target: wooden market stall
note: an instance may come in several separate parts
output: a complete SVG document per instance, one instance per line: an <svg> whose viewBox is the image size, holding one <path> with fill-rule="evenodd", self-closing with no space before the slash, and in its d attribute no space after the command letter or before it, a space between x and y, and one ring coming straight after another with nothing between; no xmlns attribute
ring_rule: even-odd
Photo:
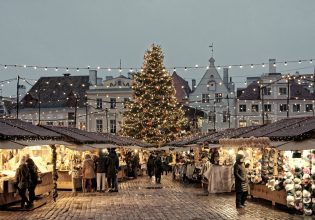
<svg viewBox="0 0 315 220"><path fill-rule="evenodd" d="M50 146L42 147L43 143L47 144L50 142L54 143L59 141L62 137L56 133L48 131L44 129L19 120L11 119L0 119L0 205L6 205L16 201L20 200L19 196L15 194L16 190L14 183L15 170L18 168L20 158L24 155L29 155L34 161L39 171L39 175L42 181L37 186L35 191L36 195L39 195L51 192L53 187L52 169L49 163L51 163L51 154L47 154L47 149L50 150Z"/></svg>

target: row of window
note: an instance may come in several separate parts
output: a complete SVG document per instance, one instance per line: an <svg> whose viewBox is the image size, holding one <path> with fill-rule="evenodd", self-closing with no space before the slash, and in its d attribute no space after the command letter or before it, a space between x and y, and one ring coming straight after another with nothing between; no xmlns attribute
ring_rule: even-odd
<svg viewBox="0 0 315 220"><path fill-rule="evenodd" d="M105 131L103 129L103 120L101 119L96 119L96 130L97 132L101 132ZM109 121L110 123L109 122L110 129L110 133L116 133L116 120L111 120Z"/></svg>
<svg viewBox="0 0 315 220"><path fill-rule="evenodd" d="M101 98L97 98L96 101L96 108L98 109L102 109L103 107L103 100ZM115 109L116 107L116 98L110 98L110 107L111 109ZM126 105L125 105L129 100L129 98L125 98L123 99L124 101L124 108L126 108Z"/></svg>
<svg viewBox="0 0 315 220"><path fill-rule="evenodd" d="M300 112L301 110L301 104L294 104L292 105L293 109L292 108L293 112ZM288 111L288 105L286 104L280 104L279 106L280 112L284 112ZM252 104L251 107L251 112L259 112L259 105L257 104ZM305 111L308 112L312 112L313 110L313 104L305 104ZM239 112L247 112L247 108L246 104L240 104L239 107ZM264 111L267 112L271 112L272 110L272 105L270 104L264 104Z"/></svg>
<svg viewBox="0 0 315 220"><path fill-rule="evenodd" d="M211 111L208 116L208 121L213 123L216 122L216 113L212 111ZM223 111L222 114L222 122L228 122L229 115L227 111Z"/></svg>
<svg viewBox="0 0 315 220"><path fill-rule="evenodd" d="M263 95L271 95L271 88L269 87L264 87L262 90ZM287 88L283 87L280 87L278 91L279 93L279 95L287 95Z"/></svg>
<svg viewBox="0 0 315 220"><path fill-rule="evenodd" d="M202 94L202 103L210 103L210 95L208 94ZM215 102L217 103L221 103L222 101L222 97L223 99L222 93L215 93Z"/></svg>

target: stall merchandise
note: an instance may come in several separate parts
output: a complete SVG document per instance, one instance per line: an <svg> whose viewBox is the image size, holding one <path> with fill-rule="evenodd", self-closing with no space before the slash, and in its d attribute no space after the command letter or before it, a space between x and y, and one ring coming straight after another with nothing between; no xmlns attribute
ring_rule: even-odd
<svg viewBox="0 0 315 220"><path fill-rule="evenodd" d="M37 196L42 194L51 192L52 188L52 175L51 154L47 153L50 151L49 146L33 146L31 147L26 147L22 149L0 149L0 205L6 205L13 202L17 201L20 199L15 192L17 191L14 185L16 168L17 170L19 163L21 157L28 154L33 160L38 168L41 181L37 186L35 192Z"/></svg>

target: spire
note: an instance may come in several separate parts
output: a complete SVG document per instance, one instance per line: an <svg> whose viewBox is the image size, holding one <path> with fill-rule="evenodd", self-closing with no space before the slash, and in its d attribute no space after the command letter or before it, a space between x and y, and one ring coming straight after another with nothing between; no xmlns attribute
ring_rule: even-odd
<svg viewBox="0 0 315 220"><path fill-rule="evenodd" d="M212 57L209 59L210 65L210 66L214 66L215 59Z"/></svg>

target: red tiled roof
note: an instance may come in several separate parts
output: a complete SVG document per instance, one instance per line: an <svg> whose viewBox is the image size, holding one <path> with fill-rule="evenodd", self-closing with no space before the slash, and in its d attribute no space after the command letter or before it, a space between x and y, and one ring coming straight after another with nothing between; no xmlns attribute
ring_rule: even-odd
<svg viewBox="0 0 315 220"><path fill-rule="evenodd" d="M181 77L174 71L172 75L173 83L174 86L176 91L176 97L179 103L181 103L185 101L183 100L187 100L188 96L191 91L191 90L187 81L186 81Z"/></svg>

